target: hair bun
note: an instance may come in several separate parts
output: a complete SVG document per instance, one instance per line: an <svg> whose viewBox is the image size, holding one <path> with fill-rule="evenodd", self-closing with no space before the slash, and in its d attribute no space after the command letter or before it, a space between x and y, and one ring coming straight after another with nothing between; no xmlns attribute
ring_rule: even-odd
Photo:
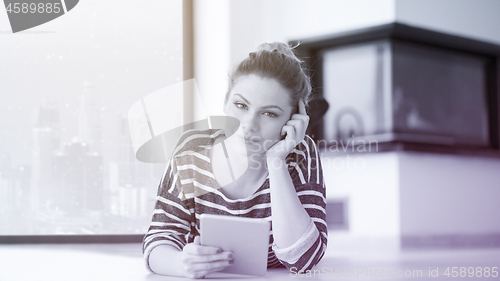
<svg viewBox="0 0 500 281"><path fill-rule="evenodd" d="M303 63L302 62L295 54L294 49L296 47L291 47L288 45L281 42L274 42L272 43L264 43L258 46L256 50L256 52L258 52L267 51L272 53L276 52L282 55L289 57L293 59L299 63Z"/></svg>

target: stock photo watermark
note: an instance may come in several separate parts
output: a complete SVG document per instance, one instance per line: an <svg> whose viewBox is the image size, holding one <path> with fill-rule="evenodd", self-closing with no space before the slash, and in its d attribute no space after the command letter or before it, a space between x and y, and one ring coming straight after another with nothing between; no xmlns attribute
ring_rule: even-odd
<svg viewBox="0 0 500 281"><path fill-rule="evenodd" d="M78 4L79 0L4 0L4 3L6 10L13 33L20 32L51 21L65 14L75 7Z"/></svg>
<svg viewBox="0 0 500 281"><path fill-rule="evenodd" d="M340 170L340 169L355 170L361 170L365 168L366 162L363 153L371 153L378 152L378 140L357 140L353 138L345 141L343 140L334 140L329 142L325 140L319 140L315 142L315 148L324 147L323 151L334 153L343 153L337 157L321 157L322 168ZM255 143L255 147L249 149L250 152L260 151L262 147L267 148L273 144L270 140L267 140L262 143L258 142ZM276 169L282 168L286 163L280 159L274 159L267 162L268 167ZM254 159L255 154L249 157L250 162L256 165L250 165L251 168L261 169L259 159ZM309 165L304 157L298 157L294 162L298 165L304 164ZM314 165L310 167L313 171L318 167Z"/></svg>
<svg viewBox="0 0 500 281"><path fill-rule="evenodd" d="M376 269L365 267L351 267L348 269L336 269L329 267L322 267L321 269L300 271L295 267L290 267L290 276L299 278L303 277L308 278L320 277L325 278L375 278L392 278L396 277L401 278L421 278L428 277L435 278L441 276L462 278L467 277L471 278L476 277L493 278L498 277L498 267L440 267L430 267L426 270L422 269L398 269L386 270L383 268Z"/></svg>

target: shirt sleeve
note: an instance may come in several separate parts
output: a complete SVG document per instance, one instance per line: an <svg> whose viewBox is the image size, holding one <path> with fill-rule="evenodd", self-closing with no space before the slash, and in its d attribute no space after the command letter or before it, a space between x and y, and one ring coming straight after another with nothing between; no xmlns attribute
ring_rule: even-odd
<svg viewBox="0 0 500 281"><path fill-rule="evenodd" d="M149 264L149 257L152 250L159 245L169 245L181 251L189 240L188 236L191 231L193 216L179 186L180 182L176 168L175 161L171 160L159 184L157 198L151 224L143 240L143 252L147 268L151 271Z"/></svg>
<svg viewBox="0 0 500 281"><path fill-rule="evenodd" d="M298 272L312 269L321 259L326 251L328 234L326 219L326 188L324 183L321 163L318 150L312 139L307 135L304 140L298 145L294 149L287 157L287 165L299 199L311 219L309 226L302 236L291 246L281 249L274 244L272 248L279 261L289 269L293 269Z"/></svg>

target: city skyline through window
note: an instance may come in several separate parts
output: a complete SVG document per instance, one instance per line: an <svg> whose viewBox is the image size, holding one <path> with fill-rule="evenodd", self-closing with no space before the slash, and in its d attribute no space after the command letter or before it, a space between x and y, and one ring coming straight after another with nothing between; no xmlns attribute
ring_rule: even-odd
<svg viewBox="0 0 500 281"><path fill-rule="evenodd" d="M0 95L4 101L0 103L0 235L141 234L145 233L150 222L158 185L166 164L142 163L135 158L130 136L127 113L130 106L142 97L155 90L182 81L182 1L113 1L83 1L66 16L18 34L3 34L0 39L3 52L0 53ZM0 17L0 29L5 30L5 18ZM129 14L136 14L136 19L128 18Z"/></svg>

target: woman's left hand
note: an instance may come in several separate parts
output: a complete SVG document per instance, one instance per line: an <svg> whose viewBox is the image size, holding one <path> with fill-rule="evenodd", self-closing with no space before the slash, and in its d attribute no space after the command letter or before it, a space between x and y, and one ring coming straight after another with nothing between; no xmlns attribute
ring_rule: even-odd
<svg viewBox="0 0 500 281"><path fill-rule="evenodd" d="M305 133L309 123L309 117L306 112L304 101L300 100L298 105L299 109L299 113L292 115L290 120L283 126L281 131L281 135L286 135L285 139L277 142L267 150L266 154L267 160L276 158L284 160L289 153L293 150L293 148L303 140L305 136Z"/></svg>

